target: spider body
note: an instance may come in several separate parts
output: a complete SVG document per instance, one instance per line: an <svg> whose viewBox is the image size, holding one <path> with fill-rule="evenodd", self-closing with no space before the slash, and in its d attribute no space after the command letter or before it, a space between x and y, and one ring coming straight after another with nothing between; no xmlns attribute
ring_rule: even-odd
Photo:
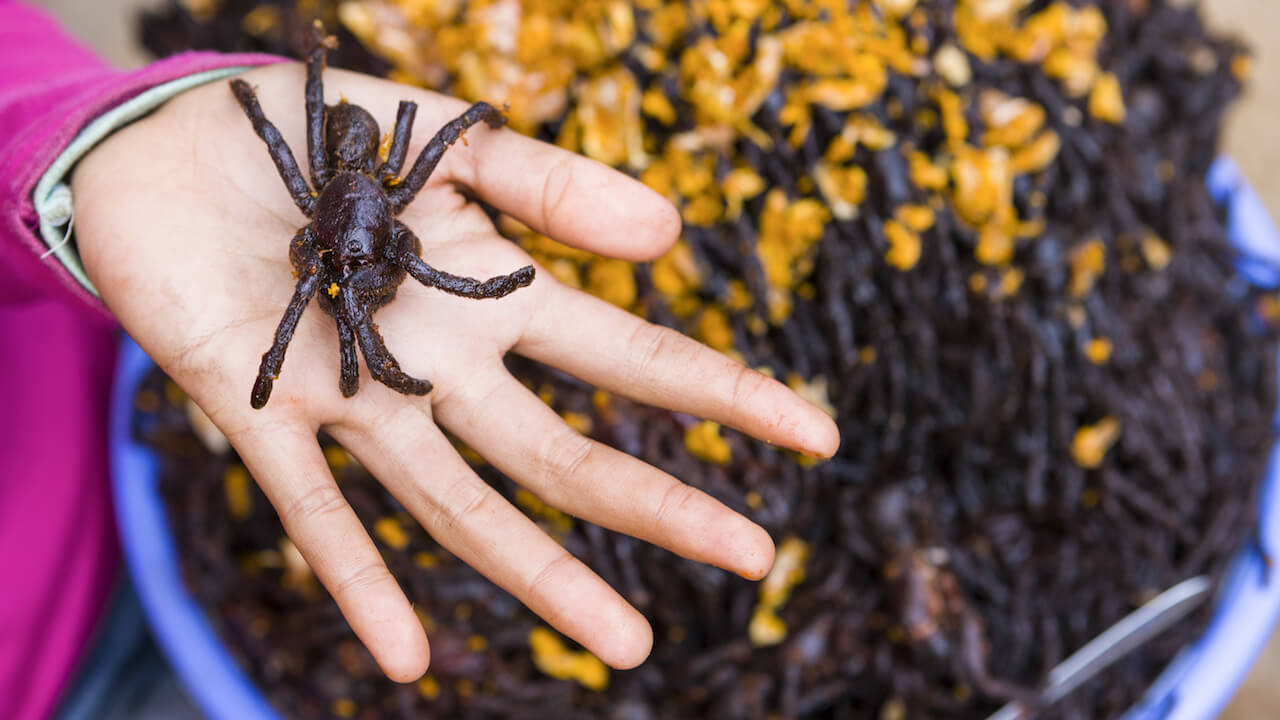
<svg viewBox="0 0 1280 720"><path fill-rule="evenodd" d="M391 238L393 218L389 203L378 184L369 176L355 172L345 172L335 176L316 199L316 219L314 223L314 245L325 261L326 269L344 279L357 268L374 262L376 258L384 257Z"/></svg>
<svg viewBox="0 0 1280 720"><path fill-rule="evenodd" d="M262 111L253 89L241 79L231 80L231 90L267 148L295 204L312 221L296 232L288 254L298 279L294 294L277 328L272 346L263 355L250 399L253 408L265 407L302 313L313 297L337 325L340 355L340 389L346 398L358 391L358 347L373 378L404 394L426 395L432 383L403 373L371 319L374 311L392 301L407 275L428 286L467 298L499 298L531 283L535 274L532 266L482 281L441 272L421 260L421 242L396 216L409 204L428 179L445 151L471 126L482 121L497 129L506 119L487 103L477 103L438 131L403 178L399 175L407 154L416 104L402 100L386 159L379 163L379 126L369 112L343 99L339 104L325 107L321 80L326 51L336 43L317 22L312 32L305 93L311 187L304 179L290 148Z"/></svg>

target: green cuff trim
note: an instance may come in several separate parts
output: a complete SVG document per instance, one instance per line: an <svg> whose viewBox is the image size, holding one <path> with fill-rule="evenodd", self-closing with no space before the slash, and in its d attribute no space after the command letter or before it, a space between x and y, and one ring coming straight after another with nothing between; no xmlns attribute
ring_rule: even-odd
<svg viewBox="0 0 1280 720"><path fill-rule="evenodd" d="M83 287L97 297L99 293L85 274L72 233L74 221L74 205L71 190L65 179L74 165L107 136L121 127L149 113L176 95L198 86L242 73L256 66L237 66L202 72L180 78L150 89L94 119L56 159L41 177L33 193L33 201L39 220L39 233L48 250L44 256L52 254Z"/></svg>

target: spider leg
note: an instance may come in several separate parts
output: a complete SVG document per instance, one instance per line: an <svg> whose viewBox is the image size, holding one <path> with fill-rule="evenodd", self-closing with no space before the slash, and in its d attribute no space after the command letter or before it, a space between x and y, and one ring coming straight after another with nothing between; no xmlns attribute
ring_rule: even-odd
<svg viewBox="0 0 1280 720"><path fill-rule="evenodd" d="M394 233L398 253L394 261L423 285L436 288L451 294L474 299L500 298L532 283L535 273L533 265L525 266L509 274L496 276L483 281L468 277L458 276L436 269L425 262L417 253L420 244L409 228L402 223L396 222Z"/></svg>
<svg viewBox="0 0 1280 720"><path fill-rule="evenodd" d="M417 104L411 101L400 101L393 136L387 159L376 172L377 177L384 185L395 184L406 158L414 119L416 114Z"/></svg>
<svg viewBox="0 0 1280 720"><path fill-rule="evenodd" d="M427 395L432 389L432 385L429 381L417 379L405 373L386 347L383 339L375 326L371 321L370 314L355 292L343 292L343 309L349 322L354 328L359 346L363 353L371 375L374 379L399 392L410 395Z"/></svg>
<svg viewBox="0 0 1280 720"><path fill-rule="evenodd" d="M336 320L340 344L340 357L341 365L340 388L344 397L351 397L355 395L358 389L359 380L358 373L358 363L356 337L351 327L341 315L336 315Z"/></svg>
<svg viewBox="0 0 1280 720"><path fill-rule="evenodd" d="M307 217L311 217L315 201L314 196L301 173L291 150L276 127L266 118L261 108L253 88L243 80L237 78L230 81L231 88L242 109L251 122L256 133L267 146L271 157L294 202Z"/></svg>
<svg viewBox="0 0 1280 720"><path fill-rule="evenodd" d="M399 214L412 200L425 184L447 149L469 128L479 122L484 121L491 127L498 128L505 124L506 120L502 113L486 102L477 102L461 115L443 126L435 135L421 153L402 182L389 192L395 214Z"/></svg>
<svg viewBox="0 0 1280 720"><path fill-rule="evenodd" d="M299 271L299 280L292 298L276 330L272 346L262 357L258 375L251 392L251 406L255 409L260 409L265 406L271 393L274 380L279 376L287 347L292 338L298 323L307 305L315 294L320 284L320 259L314 250L308 249L310 253L308 261Z"/></svg>
<svg viewBox="0 0 1280 720"><path fill-rule="evenodd" d="M326 58L328 50L336 47L336 37L327 36L318 19L312 28L309 40L311 45L309 52L305 90L305 100L307 120L307 135L308 155L312 185L317 188L322 188L329 182L331 175L328 166L324 137L325 127L325 112L322 73L326 65Z"/></svg>

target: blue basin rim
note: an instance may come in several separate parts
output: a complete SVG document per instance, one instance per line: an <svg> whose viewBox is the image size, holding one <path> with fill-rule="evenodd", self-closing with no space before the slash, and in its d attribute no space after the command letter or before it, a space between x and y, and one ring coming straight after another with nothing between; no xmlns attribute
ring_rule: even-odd
<svg viewBox="0 0 1280 720"><path fill-rule="evenodd" d="M201 606L184 585L175 541L163 501L158 490L159 463L151 450L134 439L131 422L136 388L155 364L128 336L122 338L116 380L111 399L110 453L113 493L125 560L154 637L201 710L212 720L283 720L233 658L215 632Z"/></svg>

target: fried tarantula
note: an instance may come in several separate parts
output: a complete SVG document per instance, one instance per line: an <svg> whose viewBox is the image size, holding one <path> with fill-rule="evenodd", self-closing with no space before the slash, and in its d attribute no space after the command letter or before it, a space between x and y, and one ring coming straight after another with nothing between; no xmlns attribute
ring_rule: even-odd
<svg viewBox="0 0 1280 720"><path fill-rule="evenodd" d="M338 105L324 106L322 76L328 49L336 48L336 37L326 36L318 21L311 34L305 91L308 160L314 193L306 183L287 143L263 113L253 88L241 79L230 80L231 89L258 136L263 140L294 202L311 221L294 235L288 255L298 277L295 292L277 329L270 349L263 355L250 401L255 410L265 406L281 369L287 347L309 301L318 295L319 306L336 321L340 346L340 389L345 397L352 397L358 390L357 343L373 378L402 393L423 396L432 390L431 382L406 375L388 350L372 318L374 311L391 301L407 273L423 284L469 299L499 298L533 282L533 266L483 281L442 272L422 261L420 240L396 218L421 190L447 149L470 127L483 120L492 128L502 127L506 118L488 103L478 102L437 132L402 180L399 175L406 157L417 105L411 101L401 101L386 161L379 163L380 128L368 111L343 99Z"/></svg>

